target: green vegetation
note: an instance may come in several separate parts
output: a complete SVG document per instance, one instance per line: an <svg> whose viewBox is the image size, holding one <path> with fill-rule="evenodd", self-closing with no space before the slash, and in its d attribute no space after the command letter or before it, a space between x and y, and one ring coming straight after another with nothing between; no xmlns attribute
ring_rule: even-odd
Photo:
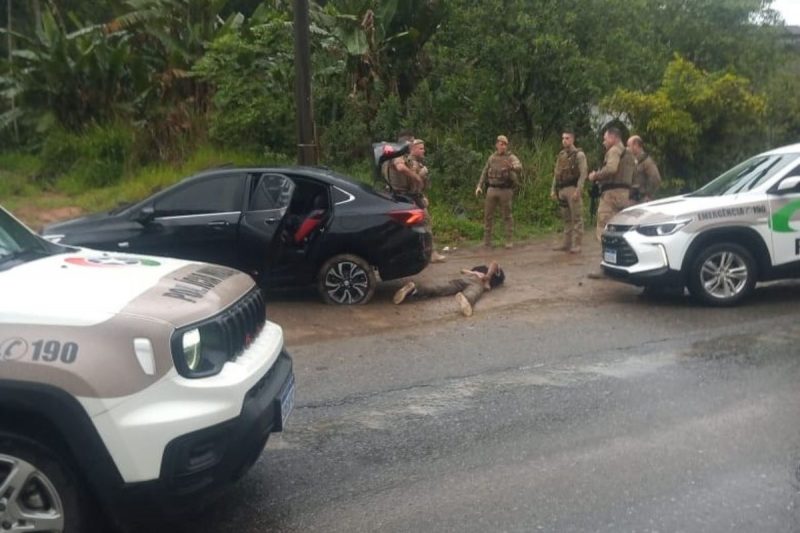
<svg viewBox="0 0 800 533"><path fill-rule="evenodd" d="M620 120L633 133L641 134L660 165L669 189L699 185L741 156L798 139L800 130L800 47L763 0L590 0L321 0L311 5L314 106L322 163L366 181L372 181L368 160L371 142L392 138L405 127L426 140L433 179L432 208L437 239L450 242L480 238L482 204L472 196L477 177L498 133L508 134L526 169L514 209L520 238L557 227L555 205L547 196L561 128L574 127L593 167L602 159L599 132L610 120ZM82 0L10 2L11 21L0 15L4 35L0 42L0 201L9 208L45 209L73 205L90 212L134 201L197 170L224 163L290 163L294 156L293 46L291 0Z"/></svg>

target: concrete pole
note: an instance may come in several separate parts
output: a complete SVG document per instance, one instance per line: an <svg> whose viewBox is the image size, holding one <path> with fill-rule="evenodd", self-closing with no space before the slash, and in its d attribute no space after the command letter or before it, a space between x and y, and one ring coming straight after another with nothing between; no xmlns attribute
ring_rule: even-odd
<svg viewBox="0 0 800 533"><path fill-rule="evenodd" d="M310 47L309 40L309 5L308 0L294 0L294 37L295 59L295 100L297 109L298 163L302 165L318 165L318 153L314 133L314 126L311 85Z"/></svg>

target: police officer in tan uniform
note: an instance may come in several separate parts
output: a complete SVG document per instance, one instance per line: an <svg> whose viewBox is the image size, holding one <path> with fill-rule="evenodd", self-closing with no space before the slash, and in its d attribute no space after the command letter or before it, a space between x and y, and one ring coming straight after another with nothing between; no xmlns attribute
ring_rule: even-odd
<svg viewBox="0 0 800 533"><path fill-rule="evenodd" d="M641 203L648 202L653 200L661 182L661 178L660 173L656 164L652 158L645 150L641 137L634 135L629 138L627 142L627 148L636 159L636 171L634 175L631 191L631 203Z"/></svg>
<svg viewBox="0 0 800 533"><path fill-rule="evenodd" d="M425 221L429 231L431 228L431 217L428 209L429 201L425 193L430 186L429 171L424 163L425 149L425 145L423 139L412 139L409 155L405 159L405 163L408 169L422 178L421 184L415 182L407 194L412 198L419 207L425 210ZM447 257L433 250L431 256L431 262L435 263L444 262Z"/></svg>
<svg viewBox="0 0 800 533"><path fill-rule="evenodd" d="M512 248L513 228L512 204L513 190L519 183L519 174L523 168L519 159L508 150L508 140L506 136L500 134L496 140L496 150L489 158L482 172L475 191L476 198L483 193L483 185L487 185L484 213L484 246L491 247L494 218L494 213L499 205L504 221L506 237L505 248Z"/></svg>
<svg viewBox="0 0 800 533"><path fill-rule="evenodd" d="M580 253L584 229L582 196L583 186L587 177L588 169L586 157L583 151L575 146L575 136L573 131L563 131L562 136L562 150L558 153L551 190L551 198L559 202L564 227L563 234L563 244L552 249L556 251L567 251L571 253Z"/></svg>
<svg viewBox="0 0 800 533"><path fill-rule="evenodd" d="M597 171L592 171L589 175L589 180L599 184L601 192L597 213L596 237L599 242L605 226L612 217L620 211L630 205L630 191L636 164L633 156L622 143L620 130L612 126L604 133L603 144L606 149L603 167Z"/></svg>

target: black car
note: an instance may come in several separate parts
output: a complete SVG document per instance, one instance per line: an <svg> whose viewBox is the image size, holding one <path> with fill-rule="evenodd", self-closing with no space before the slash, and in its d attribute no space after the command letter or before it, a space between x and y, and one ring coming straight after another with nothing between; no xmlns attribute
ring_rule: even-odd
<svg viewBox="0 0 800 533"><path fill-rule="evenodd" d="M340 304L365 304L373 295L377 283L376 272L383 281L419 273L430 261L432 237L424 222L424 212L406 198L376 191L328 169L313 167L287 167L283 168L223 168L207 171L188 178L132 206L51 225L42 231L50 241L105 250L175 257L228 265L250 273L266 288L316 284L325 302Z"/></svg>

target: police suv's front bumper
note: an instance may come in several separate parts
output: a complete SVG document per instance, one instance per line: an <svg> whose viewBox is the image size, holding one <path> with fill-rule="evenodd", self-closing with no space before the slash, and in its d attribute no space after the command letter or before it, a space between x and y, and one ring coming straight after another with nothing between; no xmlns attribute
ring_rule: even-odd
<svg viewBox="0 0 800 533"><path fill-rule="evenodd" d="M637 232L634 226L616 226L610 225L602 235L603 259L601 265L603 272L610 278L623 282L639 286L682 286L684 282L680 268L673 265L681 265L676 253L678 237L674 236L648 237Z"/></svg>

